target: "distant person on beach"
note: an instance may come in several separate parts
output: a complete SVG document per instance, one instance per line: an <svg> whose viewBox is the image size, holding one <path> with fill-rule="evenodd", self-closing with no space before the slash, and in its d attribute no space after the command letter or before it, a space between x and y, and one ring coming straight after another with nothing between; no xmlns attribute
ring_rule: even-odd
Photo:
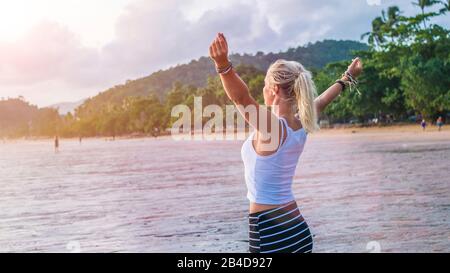
<svg viewBox="0 0 450 273"><path fill-rule="evenodd" d="M270 106L271 110L258 104L250 94L248 87L237 73L228 57L228 45L225 36L219 32L209 48L209 54L215 65L216 71L220 76L224 89L229 98L237 105L252 108L257 118L250 118L250 113L241 107L237 107L241 114L254 131L244 143L241 150L241 154L245 170L245 180L247 187L247 197L250 201L248 218L249 222L249 252L264 253L287 252L312 252L313 246L313 239L309 228L298 207L292 191L292 184L299 158L303 150L308 134L314 132L319 129L317 118L320 113L342 92L350 85L357 85L356 79L362 71L362 63L359 58L354 59L342 76L318 97L311 73L299 62L280 59L270 65L265 78L265 85L262 91L265 105ZM269 143L275 143L270 147Z"/></svg>
<svg viewBox="0 0 450 273"><path fill-rule="evenodd" d="M54 144L56 154L58 151L59 153L59 139L57 134L55 137Z"/></svg>
<svg viewBox="0 0 450 273"><path fill-rule="evenodd" d="M425 119L422 119L421 126L423 129L424 132L425 130L427 125Z"/></svg>
<svg viewBox="0 0 450 273"><path fill-rule="evenodd" d="M441 131L441 127L443 126L443 120L441 116L439 116L437 120L436 124L438 127L438 131Z"/></svg>
<svg viewBox="0 0 450 273"><path fill-rule="evenodd" d="M159 130L156 126L153 130L153 134L152 132L153 136L153 137L157 138L159 134Z"/></svg>

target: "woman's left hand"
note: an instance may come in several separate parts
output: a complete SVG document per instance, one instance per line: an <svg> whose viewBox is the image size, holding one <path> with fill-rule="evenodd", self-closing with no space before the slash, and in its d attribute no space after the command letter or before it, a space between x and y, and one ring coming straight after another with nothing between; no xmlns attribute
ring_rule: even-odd
<svg viewBox="0 0 450 273"><path fill-rule="evenodd" d="M356 78L362 73L363 67L362 61L361 61L359 57L353 59L352 63L349 65L347 71L355 78Z"/></svg>

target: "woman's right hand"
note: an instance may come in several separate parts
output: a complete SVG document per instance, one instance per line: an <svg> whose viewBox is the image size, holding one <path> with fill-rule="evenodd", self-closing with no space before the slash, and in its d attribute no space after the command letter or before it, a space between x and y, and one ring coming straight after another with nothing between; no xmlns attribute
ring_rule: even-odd
<svg viewBox="0 0 450 273"><path fill-rule="evenodd" d="M210 57L215 63L216 67L220 69L228 66L229 65L228 52L228 45L225 37L222 33L218 33L216 37L209 47L209 53Z"/></svg>

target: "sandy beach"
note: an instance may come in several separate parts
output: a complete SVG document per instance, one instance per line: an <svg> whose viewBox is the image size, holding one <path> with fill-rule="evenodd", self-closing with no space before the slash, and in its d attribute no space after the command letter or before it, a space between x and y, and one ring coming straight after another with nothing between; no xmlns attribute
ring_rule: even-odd
<svg viewBox="0 0 450 273"><path fill-rule="evenodd" d="M61 139L60 153L54 153L52 140L16 141L0 142L0 185L2 192L0 199L0 252L247 252L247 200L240 152L242 141L174 141L168 137L154 138L119 139L107 142L102 138L85 140L80 144L77 139ZM374 249L383 252L450 252L450 172L448 166L450 155L450 131L447 125L439 133L434 125L423 132L419 126L408 125L391 127L328 129L310 135L298 166L293 188L298 204L314 235L314 252L367 252Z"/></svg>

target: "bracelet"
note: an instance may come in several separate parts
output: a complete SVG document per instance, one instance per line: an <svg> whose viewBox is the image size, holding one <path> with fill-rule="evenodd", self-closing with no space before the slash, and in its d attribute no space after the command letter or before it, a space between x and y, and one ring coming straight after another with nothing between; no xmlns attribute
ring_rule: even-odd
<svg viewBox="0 0 450 273"><path fill-rule="evenodd" d="M345 82L339 79L340 80L336 80L335 83L337 83L341 85L342 87L342 91L340 92L342 92L346 89L346 85Z"/></svg>
<svg viewBox="0 0 450 273"><path fill-rule="evenodd" d="M348 78L350 83L354 85L357 85L358 83L358 82L350 72L346 71L342 76L342 77L346 77Z"/></svg>
<svg viewBox="0 0 450 273"><path fill-rule="evenodd" d="M226 74L230 71L231 71L233 67L231 64L228 69L222 72L219 72L219 74Z"/></svg>
<svg viewBox="0 0 450 273"><path fill-rule="evenodd" d="M220 69L216 67L216 72L220 74L225 74L229 72L233 67L233 66L231 62L229 62L229 65L227 67Z"/></svg>
<svg viewBox="0 0 450 273"><path fill-rule="evenodd" d="M358 81L355 78L350 72L346 71L342 74L342 77L347 77L348 79L348 81L345 81L339 80L335 81L338 82L342 85L343 82L344 83L344 85L347 84L349 85L350 92L353 90L351 89L355 89L360 96L362 94L356 86L358 85ZM341 83L338 81L341 81L342 83Z"/></svg>

